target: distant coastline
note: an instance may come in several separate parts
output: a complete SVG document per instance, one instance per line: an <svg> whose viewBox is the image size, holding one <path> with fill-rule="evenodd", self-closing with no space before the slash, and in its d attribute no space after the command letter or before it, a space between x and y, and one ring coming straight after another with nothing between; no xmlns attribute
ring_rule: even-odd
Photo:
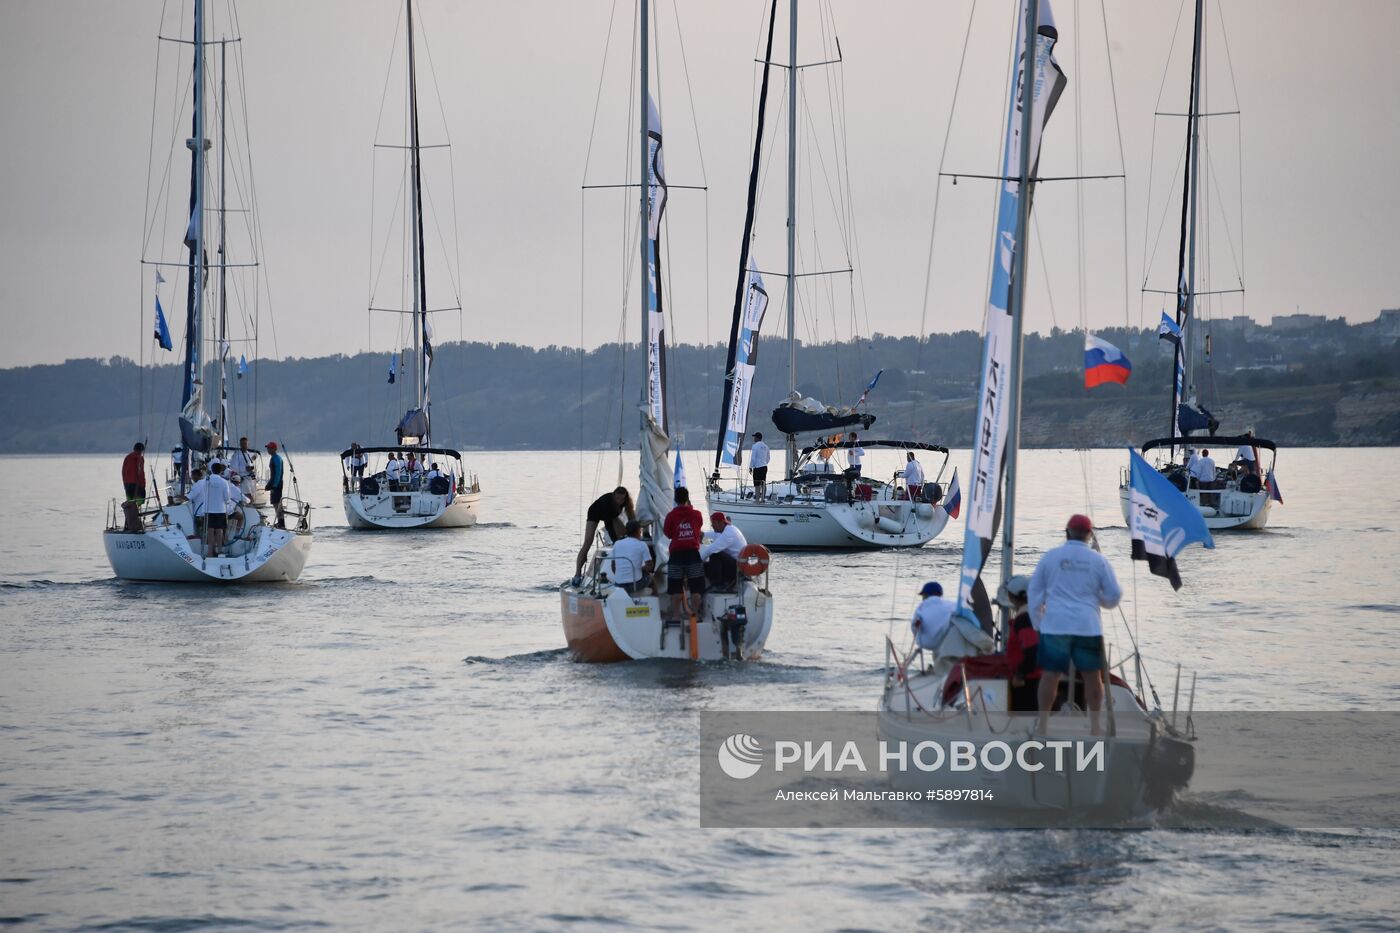
<svg viewBox="0 0 1400 933"><path fill-rule="evenodd" d="M1315 315L1286 315L1264 325L1243 317L1202 323L1211 337L1211 364L1197 363L1199 394L1229 434L1250 427L1285 447L1400 446L1400 310L1391 310L1359 325ZM437 442L466 449L574 450L616 446L618 436L633 437L638 386L619 377L637 346L611 344L592 350L467 342L438 346L432 391ZM142 438L160 450L174 443L180 372L172 362L143 368L122 357L0 369L0 453L116 453ZM879 417L871 434L966 447L970 441L980 337L970 330L920 338L877 335L860 341L798 346L799 391L830 404L852 404L875 371L885 370L867 405ZM1129 385L1083 388L1083 333L1059 330L1027 336L1022 444L1031 447L1118 447L1167 434L1170 355L1151 330L1113 328L1095 332L1126 351L1134 366ZM280 441L299 451L338 451L352 442L391 443L393 423L406 407L402 384L387 384L389 353L262 361L247 379L231 379L232 433ZM723 346L679 345L668 350L672 430L690 450L714 445L726 355ZM787 393L786 347L772 337L762 340L750 419L751 429L775 433L767 414Z"/></svg>

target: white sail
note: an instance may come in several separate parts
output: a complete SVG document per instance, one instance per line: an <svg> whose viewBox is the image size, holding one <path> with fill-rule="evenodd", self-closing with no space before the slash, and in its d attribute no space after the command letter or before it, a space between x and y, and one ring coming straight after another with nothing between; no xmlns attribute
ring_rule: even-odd
<svg viewBox="0 0 1400 933"><path fill-rule="evenodd" d="M648 414L664 433L667 427L667 415L665 403L665 362L664 309L662 303L659 236L667 196L662 155L662 136L660 118L653 99L648 95L648 128L647 200L648 214L646 256L647 266L647 292L644 298L648 338L647 357L648 363L647 406Z"/></svg>

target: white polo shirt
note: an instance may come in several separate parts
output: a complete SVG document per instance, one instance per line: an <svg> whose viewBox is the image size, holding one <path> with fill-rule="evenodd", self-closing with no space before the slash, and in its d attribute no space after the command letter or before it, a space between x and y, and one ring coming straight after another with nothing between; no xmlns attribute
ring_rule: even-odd
<svg viewBox="0 0 1400 933"><path fill-rule="evenodd" d="M905 479L907 487L914 488L920 486L924 483L924 475L922 465L916 460L906 462L904 470Z"/></svg>
<svg viewBox="0 0 1400 933"><path fill-rule="evenodd" d="M609 574L616 584L630 584L641 580L645 575L643 569L646 562L653 559L649 545L641 539L628 536L613 545L610 562Z"/></svg>
<svg viewBox="0 0 1400 933"><path fill-rule="evenodd" d="M1115 608L1122 599L1122 590L1107 559L1084 542L1070 540L1044 554L1033 573L1029 587L1029 605L1032 618L1041 634L1102 636L1101 608Z"/></svg>
<svg viewBox="0 0 1400 933"><path fill-rule="evenodd" d="M734 523L729 522L722 531L712 537L710 541L702 543L700 550L701 559L706 560L711 556L718 553L723 553L737 560L740 552L747 544L746 538Z"/></svg>
<svg viewBox="0 0 1400 933"><path fill-rule="evenodd" d="M917 608L911 620L911 627L917 644L926 651L935 649L946 633L957 607L956 601L938 596L929 596L923 600Z"/></svg>

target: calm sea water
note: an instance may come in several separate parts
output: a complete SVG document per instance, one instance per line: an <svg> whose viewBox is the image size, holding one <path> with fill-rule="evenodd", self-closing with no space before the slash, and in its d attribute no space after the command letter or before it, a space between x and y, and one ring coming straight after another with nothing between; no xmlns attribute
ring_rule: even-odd
<svg viewBox="0 0 1400 933"><path fill-rule="evenodd" d="M884 634L912 608L919 582L954 579L963 524L923 550L901 554L778 555L772 566L777 613L766 659L748 666L576 665L564 655L555 588L571 571L587 500L617 479L617 455L509 452L472 455L484 489L482 524L471 530L382 535L346 530L333 455L297 457L304 495L316 505L313 555L299 584L228 589L113 581L99 539L107 501L119 487L119 457L0 458L0 487L9 490L0 537L0 923L111 929L561 927L573 922L626 928L893 929L924 927L1395 927L1400 832L1216 832L718 831L698 829L696 712L706 709L872 709L879 692ZM1199 672L1198 709L1400 709L1400 585L1396 578L1400 492L1396 450L1285 450L1278 469L1285 499L1266 532L1222 537L1213 555L1193 549L1182 561L1183 591L1131 567L1115 490L1123 452L1029 451L1023 459L1019 560L1027 564L1055 541L1068 513L1090 508L1128 591L1127 611L1162 682L1178 658Z"/></svg>

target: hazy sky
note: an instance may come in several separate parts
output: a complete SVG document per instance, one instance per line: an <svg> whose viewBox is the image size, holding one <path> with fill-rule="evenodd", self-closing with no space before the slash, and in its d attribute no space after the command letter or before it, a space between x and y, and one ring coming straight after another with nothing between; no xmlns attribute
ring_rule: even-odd
<svg viewBox="0 0 1400 933"><path fill-rule="evenodd" d="M1244 312L1262 318L1296 309L1365 320L1400 301L1394 218L1400 206L1400 55L1400 2L1230 0L1210 13L1213 30L1223 17L1242 117L1213 122L1212 271L1224 283L1243 249ZM465 316L439 326L439 338L595 345L618 336L622 204L615 194L589 194L587 224L581 227L581 183L610 14L611 0L421 1L438 87L453 146ZM157 33L163 22L161 2L0 1L0 237L0 366L137 352L150 339L149 283L140 266ZM244 0L239 6L252 144L277 340L264 331L263 355L310 356L392 346L392 333L367 327L373 138L401 4L387 0ZM897 334L919 330L937 171L971 3L966 0L831 0L842 50L849 180L859 246L859 327ZM661 95L670 181L709 185L709 195L675 192L669 210L675 337L717 340L727 329L747 173L756 48L764 5L754 0L663 0L659 10ZM1177 3L1107 0L1106 11L1126 159L1128 301L1123 307L1123 188L1106 181L1085 184L1085 318L1094 327L1156 319L1158 304L1140 300L1144 245L1167 220L1152 269L1157 287L1170 287L1176 220L1165 192L1181 142L1180 121L1152 118L1165 72L1164 111L1184 109L1186 38L1168 60ZM1044 174L1098 173L1119 171L1099 2L1058 0L1059 59L1080 99L1064 98L1044 143ZM985 182L942 186L927 330L979 328L983 312L992 200ZM978 0L946 166L973 174L995 171L1012 7L1006 0ZM1035 206L1046 259L1032 258L1031 328L1079 321L1075 188L1043 185ZM632 6L619 0L589 177L595 183L620 182L633 141L625 133ZM780 149L766 178L756 254L766 269L782 269ZM1209 90L1213 109L1236 109L1222 42L1211 33ZM849 336L849 320L811 310L803 336ZM820 52L816 2L802 0L804 61ZM815 113L826 99L825 68L805 70L803 90ZM589 237L588 310L580 320L581 236ZM828 198L815 162L802 196L815 204ZM834 228L826 237L825 266L843 264ZM1155 150L1157 179L1148 223L1148 169ZM165 3L165 29L178 28L180 3ZM684 70L674 42L677 12L685 41ZM179 230L167 230L165 255L178 252ZM1238 313L1242 306L1223 299L1217 313ZM774 114L784 84L774 78ZM226 0L209 0L219 20ZM1239 127L1243 174L1234 149Z"/></svg>

